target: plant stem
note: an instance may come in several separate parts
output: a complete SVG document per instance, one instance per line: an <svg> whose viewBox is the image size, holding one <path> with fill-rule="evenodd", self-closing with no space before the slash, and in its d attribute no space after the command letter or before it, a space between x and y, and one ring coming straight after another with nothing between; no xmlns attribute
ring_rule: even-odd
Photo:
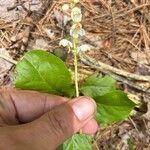
<svg viewBox="0 0 150 150"><path fill-rule="evenodd" d="M76 93L76 97L79 97L79 91L78 78L78 66L77 53L77 47L78 39L77 38L73 38L73 47L74 61L74 66L75 80L75 87Z"/></svg>
<svg viewBox="0 0 150 150"><path fill-rule="evenodd" d="M77 38L73 38L73 47L74 61L74 66L75 80L75 85L76 93L76 97L79 97L79 91L78 78L78 66L77 53L77 47L78 39ZM79 133L82 134L82 129L80 129Z"/></svg>

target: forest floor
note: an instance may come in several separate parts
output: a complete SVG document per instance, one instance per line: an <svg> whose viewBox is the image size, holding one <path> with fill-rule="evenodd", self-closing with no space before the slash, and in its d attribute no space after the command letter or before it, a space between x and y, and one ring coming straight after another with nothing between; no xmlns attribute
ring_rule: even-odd
<svg viewBox="0 0 150 150"><path fill-rule="evenodd" d="M124 121L105 128L100 127L95 137L95 140L93 145L94 149L101 150L150 150L150 0L81 0L78 5L80 6L83 14L83 19L82 24L86 32L85 36L80 39L79 45L84 44L88 45L87 51L79 58L80 63L79 64L80 78L82 79L88 75L96 72L102 74L108 74L117 80L118 87L128 94L129 97L138 103L138 107L136 107L132 115ZM24 54L26 52L31 49L41 49L57 54L70 65L72 65L71 56L67 54L67 51L59 47L59 41L68 36L71 23L68 13L62 13L61 6L70 0L0 0L0 86L13 86L14 70L16 63Z"/></svg>

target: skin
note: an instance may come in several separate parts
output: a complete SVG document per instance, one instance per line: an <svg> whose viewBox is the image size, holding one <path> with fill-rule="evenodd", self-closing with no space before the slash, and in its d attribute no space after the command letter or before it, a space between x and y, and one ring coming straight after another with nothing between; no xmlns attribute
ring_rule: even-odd
<svg viewBox="0 0 150 150"><path fill-rule="evenodd" d="M93 134L97 131L98 125L93 117L96 109L96 106L94 101L87 97L79 97L68 101L68 98L52 95L31 91L15 90L17 89L5 88L4 87L0 89L0 149L11 150L43 150L53 150L57 148L61 144L75 133L82 129L83 132L87 134Z"/></svg>

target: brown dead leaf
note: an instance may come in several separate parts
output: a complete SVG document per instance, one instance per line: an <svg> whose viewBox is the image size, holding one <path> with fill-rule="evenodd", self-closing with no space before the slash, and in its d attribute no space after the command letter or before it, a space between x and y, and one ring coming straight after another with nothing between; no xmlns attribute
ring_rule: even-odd
<svg viewBox="0 0 150 150"><path fill-rule="evenodd" d="M45 40L41 38L40 39L36 39L35 46L34 44L33 48L38 49L48 50L48 46L49 48L48 44L49 43Z"/></svg>
<svg viewBox="0 0 150 150"><path fill-rule="evenodd" d="M0 72L3 72L5 70L9 70L12 66L12 64L6 60L2 58L0 58L0 65L1 63L0 68ZM0 48L0 55L3 55L7 57L11 58L11 57L8 52L5 48Z"/></svg>
<svg viewBox="0 0 150 150"><path fill-rule="evenodd" d="M91 42L93 46L95 46L99 48L102 48L103 47L102 42L102 40L100 36L98 35L93 34L89 32L86 32L86 35L85 35L87 39Z"/></svg>
<svg viewBox="0 0 150 150"><path fill-rule="evenodd" d="M138 67L137 65L136 72L137 74L141 75L145 75L146 76L150 75L150 66L144 65L139 65Z"/></svg>
<svg viewBox="0 0 150 150"><path fill-rule="evenodd" d="M52 40L55 38L55 34L51 29L45 28L43 29L47 36Z"/></svg>
<svg viewBox="0 0 150 150"><path fill-rule="evenodd" d="M133 52L132 51L131 56L134 60L135 61L139 64L149 64L147 60L147 57L145 53L143 52Z"/></svg>
<svg viewBox="0 0 150 150"><path fill-rule="evenodd" d="M150 121L150 95L146 95L145 93L144 98L144 100L147 104L147 113L143 115L144 118Z"/></svg>
<svg viewBox="0 0 150 150"><path fill-rule="evenodd" d="M2 58L0 58L0 65L1 63L0 68L0 86L3 81L3 78L10 69L12 66L12 64L6 60ZM5 56L10 58L10 56L8 52L5 48L0 48L0 55Z"/></svg>
<svg viewBox="0 0 150 150"><path fill-rule="evenodd" d="M63 28L65 25L66 27L66 24L72 19L66 15L65 15L59 11L58 10L54 10L54 15L57 21L59 26Z"/></svg>

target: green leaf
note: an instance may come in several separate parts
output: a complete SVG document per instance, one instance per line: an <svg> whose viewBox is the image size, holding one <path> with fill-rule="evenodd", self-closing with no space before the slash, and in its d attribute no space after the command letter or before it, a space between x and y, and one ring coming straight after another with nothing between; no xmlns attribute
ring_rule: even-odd
<svg viewBox="0 0 150 150"><path fill-rule="evenodd" d="M90 136L83 134L75 134L63 144L60 146L58 150L92 150L92 138Z"/></svg>
<svg viewBox="0 0 150 150"><path fill-rule="evenodd" d="M134 107L135 105L127 96L126 94L118 90L117 92L117 90L106 94L102 96L98 96L94 98L97 104L97 111L96 118L98 122L105 125L106 124L108 124L123 120L123 119L127 118Z"/></svg>
<svg viewBox="0 0 150 150"><path fill-rule="evenodd" d="M97 96L100 96L105 94L111 91L115 90L115 84L116 82L112 77L108 76L103 77L99 76L96 74L93 75L87 78L81 86L80 90L82 94L83 93L85 96L89 96L93 98Z"/></svg>
<svg viewBox="0 0 150 150"><path fill-rule="evenodd" d="M33 90L45 92L53 94L55 94L67 96L72 96L74 92L74 90L71 84L71 75L63 61L61 60L57 57L52 54L45 52L41 50L33 50L31 51L26 53L22 60L19 62L18 63L16 67L16 73L15 85L17 88Z"/></svg>

